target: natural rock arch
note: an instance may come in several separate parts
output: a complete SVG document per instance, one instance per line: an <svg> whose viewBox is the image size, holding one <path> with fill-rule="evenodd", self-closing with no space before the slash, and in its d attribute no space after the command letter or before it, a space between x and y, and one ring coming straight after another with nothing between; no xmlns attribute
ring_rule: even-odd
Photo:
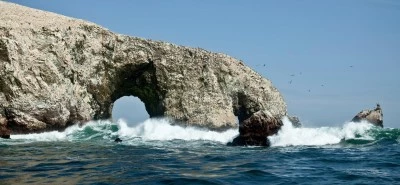
<svg viewBox="0 0 400 185"><path fill-rule="evenodd" d="M16 133L37 132L47 130L62 129L71 124L96 119L107 119L111 117L113 102L121 97L130 95L138 97L143 102L150 117L166 116L185 125L199 126L219 130L236 127L236 115L242 123L247 120L259 120L265 118L278 120L286 115L286 105L281 95L271 82L261 76L238 60L221 53L213 53L202 49L185 47L163 42L131 37L113 33L95 24L50 13L36 10L5 2L0 2L0 126ZM255 118L251 116L258 112Z"/></svg>
<svg viewBox="0 0 400 185"><path fill-rule="evenodd" d="M135 125L139 123L143 123L145 121L150 118L150 117L147 111L146 111L144 103L137 97L133 96L123 96L115 101L113 104L112 109L112 121L118 121L122 119L124 121L130 125Z"/></svg>
<svg viewBox="0 0 400 185"><path fill-rule="evenodd" d="M110 80L110 84L103 84L102 86L110 94L105 94L93 92L95 94L95 98L100 100L98 102L101 108L95 113L94 119L107 119L111 116L111 112L114 102L120 98L124 96L131 96L138 97L145 105L146 110L150 117L156 117L163 116L164 108L163 110L161 99L160 100L161 93L157 89L157 83L155 77L155 70L152 62L150 60L149 63L136 66L132 64L128 64L121 67L115 70L115 74L113 76Z"/></svg>

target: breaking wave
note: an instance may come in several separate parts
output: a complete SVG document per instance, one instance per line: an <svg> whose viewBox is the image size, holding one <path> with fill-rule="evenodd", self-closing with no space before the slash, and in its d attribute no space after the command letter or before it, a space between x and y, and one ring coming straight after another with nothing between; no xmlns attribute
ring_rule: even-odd
<svg viewBox="0 0 400 185"><path fill-rule="evenodd" d="M382 140L391 140L396 142L400 141L400 129L385 128L385 129L373 126L373 125L367 122L361 122L357 123L353 122L349 122L345 123L342 127L327 127L309 128L305 127L297 128L293 127L290 121L286 117L282 120L284 124L279 132L275 135L269 137L272 146L318 146L322 145L345 144L364 144L373 143Z"/></svg>
<svg viewBox="0 0 400 185"><path fill-rule="evenodd" d="M177 139L182 140L206 140L219 142L226 143L232 140L238 133L238 129L230 129L226 131L222 132L211 131L206 129L202 129L194 127L184 127L176 125L172 125L169 120L165 119L149 119L138 125L133 127L129 127L125 121L121 120L118 121L119 128L118 135L122 138L133 138L138 137L144 140L173 140Z"/></svg>
<svg viewBox="0 0 400 185"><path fill-rule="evenodd" d="M223 132L219 132L193 127L184 127L175 125L168 119L159 118L157 119L148 119L143 122L134 125L130 124L123 120L119 120L116 122L106 120L92 121L88 122L82 126L75 125L68 128L62 132L55 131L36 134L16 135L11 135L11 140L0 140L4 144L17 144L35 142L62 141L71 141L78 142L83 141L112 143L117 136L122 139L124 144L130 145L152 143L156 141L171 141L175 140L188 141L195 141L216 142L221 144L225 144L233 140L239 134L238 129L230 129ZM284 117L283 122L284 124L279 132L275 135L269 137L272 147L299 146L314 146L343 144L348 145L372 144L383 140L393 142L400 143L400 129L382 128L378 128L366 122L357 123L351 122L345 123L342 127L294 128L288 119Z"/></svg>

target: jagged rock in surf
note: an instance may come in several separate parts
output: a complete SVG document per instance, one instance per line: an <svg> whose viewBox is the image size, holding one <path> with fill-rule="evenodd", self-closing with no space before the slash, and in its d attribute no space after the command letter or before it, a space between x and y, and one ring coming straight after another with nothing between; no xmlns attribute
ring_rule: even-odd
<svg viewBox="0 0 400 185"><path fill-rule="evenodd" d="M286 105L281 95L271 82L261 76L238 60L224 54L211 52L197 48L191 48L158 41L149 40L117 34L95 24L51 13L0 1L0 110L5 113L0 117L5 119L6 128L13 133L25 133L64 129L69 125L94 119L110 119L114 101L123 96L136 96L143 102L150 117L168 117L182 124L220 130L237 127L236 115L245 126L251 125L253 114L262 111L267 111L270 115L269 119L279 120L287 114ZM267 122L262 122L263 126L254 126L263 130L270 127L279 128L275 125L269 127Z"/></svg>
<svg viewBox="0 0 400 185"><path fill-rule="evenodd" d="M354 122L359 122L363 120L365 120L372 124L376 126L383 127L383 113L381 108L379 104L377 104L377 107L373 110L364 110L358 113L352 120Z"/></svg>
<svg viewBox="0 0 400 185"><path fill-rule="evenodd" d="M293 127L297 128L302 127L302 125L298 117L296 116L287 116L287 117L292 124Z"/></svg>
<svg viewBox="0 0 400 185"><path fill-rule="evenodd" d="M239 136L234 139L231 143L227 144L231 146L244 145L268 146L269 146L269 142L267 136L275 135L283 124L281 119L278 119L269 112L264 110L263 111L259 111L255 113L249 118L242 122L239 127Z"/></svg>
<svg viewBox="0 0 400 185"><path fill-rule="evenodd" d="M113 141L117 143L119 143L123 141L118 137Z"/></svg>

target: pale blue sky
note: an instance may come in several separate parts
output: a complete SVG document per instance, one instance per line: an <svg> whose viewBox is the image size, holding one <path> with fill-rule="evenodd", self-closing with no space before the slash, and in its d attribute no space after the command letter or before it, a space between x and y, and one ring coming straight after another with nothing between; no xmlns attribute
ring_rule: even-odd
<svg viewBox="0 0 400 185"><path fill-rule="evenodd" d="M396 116L400 114L398 106L400 102L400 77L398 73L400 69L400 1L392 0L334 0L330 1L300 0L255 0L251 1L239 0L154 0L132 1L124 0L116 1L94 0L60 0L56 1L42 0L13 0L12 2L28 6L94 22L115 32L156 40L168 41L180 45L203 48L212 51L225 53L241 60L263 76L271 80L283 95L288 105L289 114L298 116L308 126L326 126L341 125L363 109L375 107L375 103L380 102L384 112L384 124L388 127L399 127ZM134 111L128 117L138 113L133 107L127 108L129 100L117 105L120 113L129 110ZM143 119L143 112L141 116L134 119Z"/></svg>

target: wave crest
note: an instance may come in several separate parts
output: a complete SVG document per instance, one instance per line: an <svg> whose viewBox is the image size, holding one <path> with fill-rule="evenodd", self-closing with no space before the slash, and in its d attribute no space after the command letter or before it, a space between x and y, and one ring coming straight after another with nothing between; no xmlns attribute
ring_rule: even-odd
<svg viewBox="0 0 400 185"><path fill-rule="evenodd" d="M139 137L145 140L159 140L163 141L168 140L173 140L177 139L182 140L206 140L219 142L226 143L233 140L234 137L238 135L238 129L230 129L223 132L219 132L193 127L184 127L176 125L172 125L170 120L161 118L163 119L149 119L133 127L129 127L126 122L122 120L118 120L118 125L119 129L118 134L121 138L130 139Z"/></svg>
<svg viewBox="0 0 400 185"><path fill-rule="evenodd" d="M282 119L284 124L279 132L275 135L269 137L272 146L293 146L304 145L308 146L313 145L320 145L337 144L344 140L357 138L358 139L371 140L375 139L365 133L369 130L374 127L374 126L366 122L362 122L358 123L350 122L344 124L343 127L330 127L308 128L303 127L299 128L294 128L291 123L287 118Z"/></svg>
<svg viewBox="0 0 400 185"><path fill-rule="evenodd" d="M126 121L121 119L117 121L117 123L106 120L90 121L82 126L74 125L62 132L56 131L31 134L15 135L11 135L11 139L10 142L21 141L25 143L30 142L66 141L71 141L102 140L111 141L117 137L119 137L124 140L130 140L138 138L145 141L151 141L156 140L160 141L177 140L206 140L224 143L231 141L238 133L238 129L230 129L223 132L210 131L210 130L193 127L185 127L174 125L167 119L162 118L154 119L146 119L145 121L134 126L129 126Z"/></svg>
<svg viewBox="0 0 400 185"><path fill-rule="evenodd" d="M184 127L175 125L167 119L161 118L156 119L148 119L141 123L132 126L122 119L115 122L107 120L90 121L82 126L74 125L62 132L54 131L35 134L15 135L11 135L11 140L0 140L2 144L17 144L35 142L68 141L92 141L110 143L118 136L122 139L124 144L131 145L150 143L147 141L170 141L174 140L195 141L206 141L217 142L225 144L233 140L239 134L238 129L230 129L223 132L219 132L193 127ZM384 141L400 143L400 129L383 128L378 128L366 122L357 123L351 122L345 123L342 127L294 128L288 119L284 117L283 122L284 124L279 132L275 135L269 137L272 147L281 146L312 146L342 144L366 144ZM160 142L161 146L166 143Z"/></svg>

